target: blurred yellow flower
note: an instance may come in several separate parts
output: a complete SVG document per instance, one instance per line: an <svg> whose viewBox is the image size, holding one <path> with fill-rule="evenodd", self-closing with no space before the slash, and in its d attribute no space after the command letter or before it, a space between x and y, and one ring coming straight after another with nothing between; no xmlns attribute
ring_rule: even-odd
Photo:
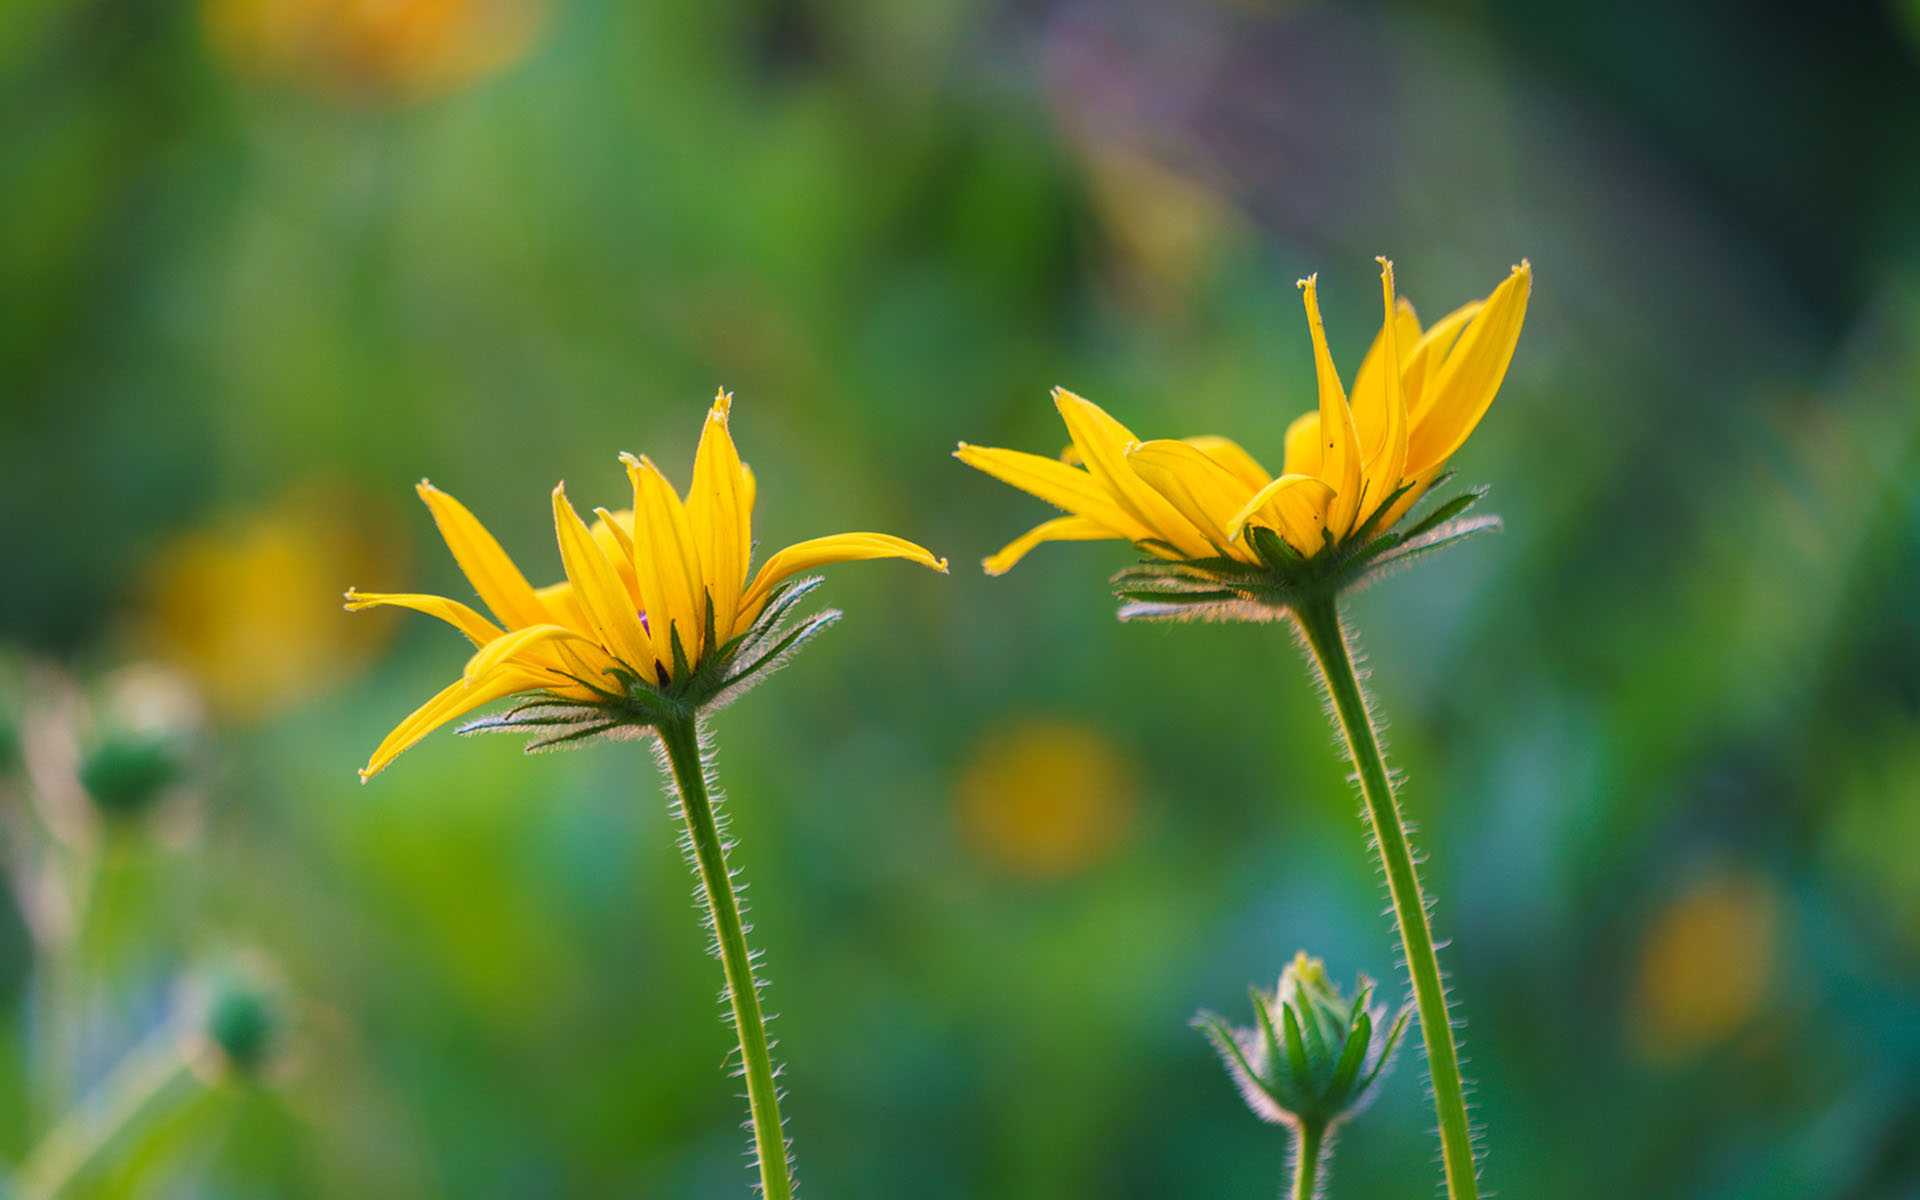
<svg viewBox="0 0 1920 1200"><path fill-rule="evenodd" d="M669 690L693 680L715 659L754 633L779 585L800 573L827 563L901 557L944 572L947 564L914 543L879 533L848 533L804 541L773 554L750 579L755 478L738 456L728 425L731 396L721 391L708 414L685 502L649 458L622 455L634 494L631 511L595 510L597 521L589 528L557 485L551 498L566 581L536 591L466 507L424 481L418 487L456 561L499 625L459 601L430 595L347 592L348 610L393 605L435 615L460 630L478 648L461 677L402 722L378 747L361 775L370 778L430 731L482 705L515 693L537 691L573 706L608 705L607 727L633 723L618 711L636 689ZM696 707L712 697L688 699Z"/></svg>
<svg viewBox="0 0 1920 1200"><path fill-rule="evenodd" d="M1481 420L1503 380L1523 323L1532 273L1524 261L1488 298L1462 307L1423 331L1410 304L1395 298L1392 264L1381 258L1385 319L1347 394L1331 359L1318 309L1315 277L1301 281L1318 376L1319 408L1297 419L1286 434L1283 472L1275 479L1242 447L1220 436L1143 441L1099 407L1061 388L1053 395L1073 442L1060 461L1018 451L961 444L955 455L963 462L1064 509L1069 515L1046 521L983 562L988 574L1001 574L1042 541L1124 538L1151 556L1171 560L1226 558L1251 565L1263 561L1247 535L1249 525L1274 530L1297 554L1310 559L1359 531L1378 532L1391 528L1436 478Z"/></svg>
<svg viewBox="0 0 1920 1200"><path fill-rule="evenodd" d="M263 715L324 688L363 664L392 631L387 623L368 626L346 620L326 598L329 582L349 573L393 570L399 556L384 520L358 499L330 485L314 484L300 489L269 508L185 534L163 548L147 569L139 633L160 657L195 677L215 708L225 715Z"/></svg>
<svg viewBox="0 0 1920 1200"><path fill-rule="evenodd" d="M1135 794L1131 771L1111 743L1094 729L1059 721L1038 721L995 731L982 740L958 778L956 799L962 830L970 842L988 859L1011 872L1038 878L1061 878L1093 864L1119 845L1131 823Z"/></svg>
<svg viewBox="0 0 1920 1200"><path fill-rule="evenodd" d="M545 7L541 0L204 0L203 13L212 43L231 63L250 75L308 87L338 99L404 101L449 91L518 60L530 45Z"/></svg>
<svg viewBox="0 0 1920 1200"><path fill-rule="evenodd" d="M1780 916L1776 889L1770 881L1755 872L1716 870L1696 882L1653 920L1643 943L1633 998L1632 1027L1637 1049L1651 1061L1675 1061L1696 1055L1739 1031L1759 1010L1770 988L1778 949Z"/></svg>

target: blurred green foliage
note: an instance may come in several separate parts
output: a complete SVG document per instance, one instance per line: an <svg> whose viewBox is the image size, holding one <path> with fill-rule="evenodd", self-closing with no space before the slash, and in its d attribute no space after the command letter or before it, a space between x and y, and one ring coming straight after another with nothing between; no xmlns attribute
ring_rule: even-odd
<svg viewBox="0 0 1920 1200"><path fill-rule="evenodd" d="M1339 975L1399 979L1351 797L1296 652L1278 629L1119 627L1103 581L1129 557L1116 545L1050 545L1000 580L964 568L1041 518L1042 507L946 459L957 439L1051 451L1064 441L1045 389L1068 384L1149 436L1228 432L1269 460L1314 393L1294 278L1318 270L1336 360L1355 362L1374 324L1376 252L1428 318L1485 291L1524 255L1539 272L1525 338L1501 398L1456 465L1508 527L1385 583L1355 603L1439 907L1496 1188L1509 1195L1878 1199L1920 1195L1920 162L1920 28L1911 7L1669 6L839 3L645 4L557 0L482 70L444 66L482 2L435 5L439 43L374 23L298 62L219 27L311 5L15 0L0 15L0 639L85 679L154 656L192 672L208 698L213 749L174 811L108 839L62 805L89 719L40 666L3 670L22 753L0 788L12 894L0 1045L0 1158L12 1161L158 1022L189 965L234 943L267 947L308 1009L285 1071L180 1118L178 1147L102 1173L101 1195L738 1196L748 1185L716 988L649 754L637 747L524 760L505 742L433 737L364 790L352 774L387 728L457 672L466 651L441 627L338 612L346 586L467 594L409 489L424 474L466 501L535 576L559 577L545 497L559 478L582 503L617 503L622 448L684 471L714 387L736 391L735 434L759 478L763 545L854 527L896 532L954 558L954 577L850 565L826 585L844 623L717 723L809 1195L1040 1198L1270 1195L1282 1141L1250 1120L1185 1018L1228 1005L1306 947ZM1401 1196L1429 1187L1433 1146L1417 1070L1403 1069L1341 1141L1338 1196Z"/></svg>

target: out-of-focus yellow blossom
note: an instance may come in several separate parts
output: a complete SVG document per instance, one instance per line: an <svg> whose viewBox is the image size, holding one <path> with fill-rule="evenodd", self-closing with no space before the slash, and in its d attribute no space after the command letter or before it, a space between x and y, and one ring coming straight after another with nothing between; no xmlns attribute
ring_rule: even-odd
<svg viewBox="0 0 1920 1200"><path fill-rule="evenodd" d="M1131 772L1111 743L1094 729L1048 719L993 732L980 743L958 779L957 798L962 830L984 856L1010 871L1037 878L1055 878L1071 874L1099 860L1119 844L1131 824L1135 795Z"/></svg>
<svg viewBox="0 0 1920 1200"><path fill-rule="evenodd" d="M943 572L947 564L918 545L885 534L851 533L803 541L773 554L750 576L751 522L756 495L754 475L740 460L728 427L731 396L721 391L709 411L685 501L648 458L623 455L632 488L633 509L617 512L598 508L591 528L577 514L560 484L551 495L565 582L535 590L488 532L458 501L424 481L417 487L458 564L499 625L459 601L431 595L347 592L349 610L391 605L428 613L458 628L477 648L461 677L407 718L379 746L360 775L370 778L430 731L482 705L519 692L540 692L568 706L601 706L608 729L639 723L623 710L637 692L668 693L695 680L713 659L753 633L781 584L798 574L828 563L902 557ZM696 707L713 697L673 697Z"/></svg>
<svg viewBox="0 0 1920 1200"><path fill-rule="evenodd" d="M1780 917L1777 890L1767 879L1751 871L1718 870L1699 880L1654 918L1643 943L1633 998L1632 1030L1637 1049L1651 1061L1675 1061L1696 1055L1739 1031L1757 1014L1769 992L1778 951Z"/></svg>
<svg viewBox="0 0 1920 1200"><path fill-rule="evenodd" d="M407 101L449 91L506 66L523 55L532 41L546 6L539 0L205 0L203 11L211 40L226 58L246 74L307 87L337 99L361 101Z"/></svg>
<svg viewBox="0 0 1920 1200"><path fill-rule="evenodd" d="M385 519L356 497L324 484L301 489L269 508L185 534L161 550L148 570L138 634L162 658L194 676L217 710L227 716L262 716L315 692L353 672L384 642L392 629L388 622L368 625L347 620L326 598L330 581L353 575L394 570L399 557Z"/></svg>
<svg viewBox="0 0 1920 1200"><path fill-rule="evenodd" d="M1505 377L1524 319L1532 272L1524 262L1484 300L1470 303L1423 330L1410 304L1396 298L1391 264L1382 258L1383 325L1346 392L1328 349L1313 276L1301 282L1318 377L1319 407L1295 421L1286 434L1283 471L1275 478L1246 450L1221 436L1143 441L1100 407L1062 388L1053 397L1073 441L1062 460L962 443L955 455L964 462L1064 509L1068 515L1045 522L984 561L988 574L1001 574L1042 541L1124 538L1154 557L1175 561L1220 558L1256 565L1264 561L1246 532L1250 526L1270 528L1306 560L1341 545L1357 531L1387 531L1412 506L1477 426Z"/></svg>

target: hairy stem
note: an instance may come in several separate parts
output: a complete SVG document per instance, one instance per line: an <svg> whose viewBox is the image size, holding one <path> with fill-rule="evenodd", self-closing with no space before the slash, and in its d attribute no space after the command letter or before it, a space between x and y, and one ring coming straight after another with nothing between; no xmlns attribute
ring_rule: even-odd
<svg viewBox="0 0 1920 1200"><path fill-rule="evenodd" d="M1325 1148L1326 1128L1323 1124L1301 1121L1295 1129L1295 1158L1292 1187L1289 1193L1290 1200L1313 1200L1320 1195L1320 1177Z"/></svg>
<svg viewBox="0 0 1920 1200"><path fill-rule="evenodd" d="M1478 1200L1476 1166L1453 1029L1426 906L1405 828L1334 598L1328 597L1297 607L1295 616L1332 699L1337 722L1360 782L1370 823L1386 873L1392 905L1414 991L1442 1145L1444 1171L1450 1200Z"/></svg>
<svg viewBox="0 0 1920 1200"><path fill-rule="evenodd" d="M762 1194L768 1200L791 1200L793 1187L769 1042L733 877L726 863L726 848L709 793L696 716L659 726L660 741L679 797L680 808L713 929L742 1058Z"/></svg>

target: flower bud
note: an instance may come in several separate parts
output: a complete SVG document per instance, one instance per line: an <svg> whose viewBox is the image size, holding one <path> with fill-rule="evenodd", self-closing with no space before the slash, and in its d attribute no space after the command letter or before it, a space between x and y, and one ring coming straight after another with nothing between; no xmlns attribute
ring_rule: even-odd
<svg viewBox="0 0 1920 1200"><path fill-rule="evenodd" d="M1267 1122L1328 1129L1359 1111L1371 1100L1399 1044L1411 1012L1407 1006L1387 1025L1387 1006L1370 1004L1376 985L1361 973L1353 1000L1346 1000L1327 975L1322 962L1301 952L1285 969L1273 994L1251 988L1257 1024L1251 1028L1234 1027L1213 1013L1201 1012L1192 1023L1213 1043L1234 1082L1253 1112Z"/></svg>
<svg viewBox="0 0 1920 1200"><path fill-rule="evenodd" d="M108 736L83 756L78 769L79 782L102 816L109 819L133 818L148 809L184 776L187 756L176 739L160 732L128 731Z"/></svg>
<svg viewBox="0 0 1920 1200"><path fill-rule="evenodd" d="M202 1060L213 1075L258 1078L274 1062L285 1044L291 1021L291 1007L287 990L278 970L260 955L248 953L224 957L204 966L190 982L189 1010L196 1040L203 1048Z"/></svg>

